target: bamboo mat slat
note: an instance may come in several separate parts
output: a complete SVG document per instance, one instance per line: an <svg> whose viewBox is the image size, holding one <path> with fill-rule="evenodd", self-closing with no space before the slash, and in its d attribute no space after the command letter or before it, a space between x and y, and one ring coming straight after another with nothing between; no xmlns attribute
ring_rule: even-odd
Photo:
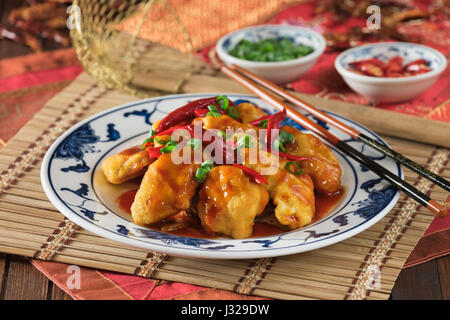
<svg viewBox="0 0 450 320"><path fill-rule="evenodd" d="M57 137L74 124L86 117L111 107L139 99L130 95L111 90L95 83L91 77L84 73L54 97L0 151L0 251L51 261L67 263L164 280L183 282L233 291L242 294L249 294L278 299L387 299L404 262L434 217L424 208L402 195L395 207L379 222L367 230L351 238L331 246L300 254L271 258L244 260L208 260L174 257L135 248L100 237L77 226L63 217L46 198L40 183L40 163L47 149ZM401 134L396 137L384 137L394 148L438 173L450 176L448 162L450 153L448 149L401 138ZM230 92L232 88L238 88L231 81L218 75L212 70L203 68L205 72L197 74L184 85L183 92ZM424 192L439 200L444 200L447 194L414 173L405 170L405 179ZM348 116L350 108L347 104L311 97L307 97L324 107ZM374 267L378 268L379 281L375 287L369 284ZM246 92L241 88L231 91Z"/></svg>

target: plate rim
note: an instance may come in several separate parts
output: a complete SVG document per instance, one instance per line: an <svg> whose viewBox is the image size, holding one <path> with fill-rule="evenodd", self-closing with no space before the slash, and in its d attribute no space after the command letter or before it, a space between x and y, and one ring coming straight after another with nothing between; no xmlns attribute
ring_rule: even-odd
<svg viewBox="0 0 450 320"><path fill-rule="evenodd" d="M138 104L143 104L169 98L174 98L212 96L218 95L237 96L241 99L244 98L262 99L254 95L237 93L225 93L209 92L207 93L199 93L177 94L161 96L133 101L115 106L94 114L74 124L58 137L47 150L41 164L40 173L41 183L45 193L49 200L56 209L68 219L83 228L101 237L146 250L150 250L174 256L179 256L195 258L216 259L250 259L282 256L314 250L334 244L345 240L371 227L379 221L395 206L400 196L400 191L397 189L395 194L390 202L378 213L372 218L349 230L337 235L331 236L321 241L312 242L305 246L292 246L285 248L273 248L273 250L252 251L250 255L248 252L237 252L206 250L194 250L186 255L186 248L182 248L171 246L156 248L154 244L150 244L136 239L121 236L109 230L88 222L70 211L56 195L48 176L47 172L54 153L57 147L75 130L90 122L107 114ZM363 128L375 136L385 144L389 146L389 144L377 134L368 128L351 119L336 114L330 111L325 111L335 116L341 117ZM404 174L401 166L397 163L398 170L402 179ZM334 239L330 244L330 239Z"/></svg>

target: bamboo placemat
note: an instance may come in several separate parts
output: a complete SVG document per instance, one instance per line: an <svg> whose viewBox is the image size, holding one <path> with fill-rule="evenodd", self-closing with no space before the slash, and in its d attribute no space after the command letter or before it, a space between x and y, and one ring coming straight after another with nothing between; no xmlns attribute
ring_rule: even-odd
<svg viewBox="0 0 450 320"><path fill-rule="evenodd" d="M40 182L40 163L47 149L57 137L74 124L86 117L106 109L138 98L109 89L97 84L86 74L82 74L74 82L48 102L27 125L0 150L0 251L51 261L61 262L164 280L177 281L277 299L387 299L404 262L433 219L432 214L403 195L396 206L379 222L369 229L347 240L331 246L309 252L281 257L249 260L207 260L173 257L128 246L99 237L77 226L62 216L47 199ZM446 178L450 178L450 170L447 165L450 155L449 149L397 138L383 136L395 149ZM197 75L183 86L185 92L215 91L220 92L244 92L228 79L219 78L209 71ZM447 194L415 174L405 170L406 179L423 192L442 202ZM320 102L322 107L331 108L338 113L348 113L348 104L313 98ZM373 286L372 279L380 280ZM409 126L416 126L412 121Z"/></svg>

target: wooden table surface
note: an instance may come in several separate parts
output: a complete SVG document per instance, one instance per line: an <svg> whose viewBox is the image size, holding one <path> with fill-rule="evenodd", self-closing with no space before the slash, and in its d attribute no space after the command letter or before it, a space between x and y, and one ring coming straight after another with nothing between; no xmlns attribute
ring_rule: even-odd
<svg viewBox="0 0 450 320"><path fill-rule="evenodd" d="M72 299L69 295L62 290L35 268L31 264L28 259L20 256L0 253L0 300L32 299L45 300L63 300ZM448 255L429 262L403 270L400 274L392 291L391 299L395 300L412 299L428 299L439 300L443 299L450 300L450 255ZM8 40L0 40L0 59L32 53L31 50L22 44L14 43ZM0 3L0 23L4 23L8 13L11 9L22 5L23 1L11 0L2 0ZM44 43L44 50L50 50L59 48L59 46L49 43Z"/></svg>

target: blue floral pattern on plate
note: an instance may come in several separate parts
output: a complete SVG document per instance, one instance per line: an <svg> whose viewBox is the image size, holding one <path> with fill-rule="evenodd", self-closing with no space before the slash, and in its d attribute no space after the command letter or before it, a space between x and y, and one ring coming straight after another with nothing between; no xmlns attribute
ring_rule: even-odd
<svg viewBox="0 0 450 320"><path fill-rule="evenodd" d="M366 229L382 218L394 205L398 199L398 191L369 171L365 170L337 150L333 150L343 169L342 183L345 188L345 196L332 212L321 220L307 227L274 236L236 240L225 238L205 239L176 236L133 224L129 217L122 214L101 195L101 186L96 182L95 175L102 160L109 155L139 143L148 136L151 124L165 116L172 110L193 100L219 94L212 93L169 96L135 102L114 108L93 116L76 125L60 137L49 149L44 159L41 170L41 178L44 189L51 202L67 217L82 227L103 237L146 249L170 254L204 258L238 259L266 257L297 253L315 249L341 241ZM401 167L393 161L369 149L361 147L365 155L377 159L385 167L402 177ZM233 101L244 100L257 104L267 112L272 113L277 111L259 98L247 95L227 94ZM343 122L384 143L376 134L349 119L333 114ZM310 118L339 137L357 146L359 142L351 141L349 136L312 117ZM286 120L286 124L292 125L303 131L307 130L290 120Z"/></svg>

